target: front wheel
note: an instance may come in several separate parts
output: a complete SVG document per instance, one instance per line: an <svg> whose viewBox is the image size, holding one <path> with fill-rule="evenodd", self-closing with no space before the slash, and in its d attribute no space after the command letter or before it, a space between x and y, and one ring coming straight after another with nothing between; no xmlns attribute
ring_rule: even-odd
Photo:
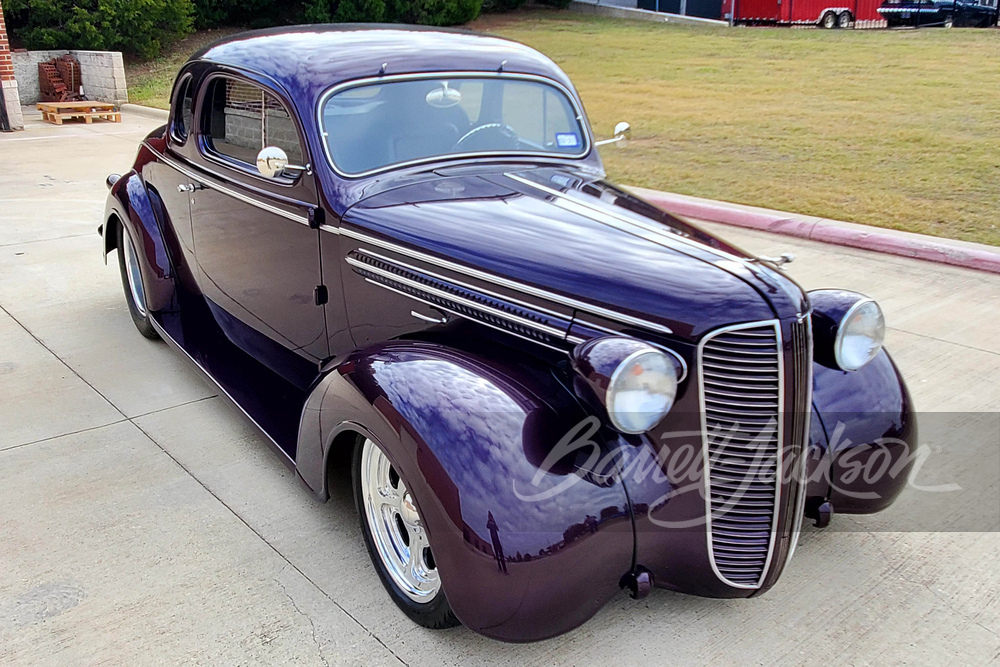
<svg viewBox="0 0 1000 667"><path fill-rule="evenodd" d="M152 325L147 307L140 269L140 259L130 236L122 224L116 224L117 235L117 245L119 265L126 300L132 321L141 335L149 339L156 340L160 338Z"/></svg>
<svg viewBox="0 0 1000 667"><path fill-rule="evenodd" d="M832 12L828 12L821 18L821 26L826 29L832 29L838 27L838 19L836 14Z"/></svg>
<svg viewBox="0 0 1000 667"><path fill-rule="evenodd" d="M364 539L375 568L384 586L395 603L410 619L424 627L435 629L453 627L460 624L450 607L443 591L426 530L413 497L405 482L379 447L367 437L355 449L353 467L354 492Z"/></svg>

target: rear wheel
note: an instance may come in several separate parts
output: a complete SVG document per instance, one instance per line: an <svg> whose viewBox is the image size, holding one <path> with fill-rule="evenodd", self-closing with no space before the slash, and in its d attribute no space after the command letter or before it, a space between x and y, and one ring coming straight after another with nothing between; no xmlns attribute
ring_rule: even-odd
<svg viewBox="0 0 1000 667"><path fill-rule="evenodd" d="M853 17L849 11L845 11L838 15L838 27L845 29L850 28L853 22Z"/></svg>
<svg viewBox="0 0 1000 667"><path fill-rule="evenodd" d="M393 601L413 621L424 627L438 630L461 624L450 607L443 591L426 530L412 495L405 482L379 447L369 439L364 439L355 449L353 471L355 497L365 542L378 575Z"/></svg>
<svg viewBox="0 0 1000 667"><path fill-rule="evenodd" d="M953 28L954 24L954 16L949 14L945 16L943 23L943 27L947 29Z"/></svg>
<svg viewBox="0 0 1000 667"><path fill-rule="evenodd" d="M832 29L838 27L838 19L836 14L832 12L828 12L821 18L821 26L826 29Z"/></svg>
<svg viewBox="0 0 1000 667"><path fill-rule="evenodd" d="M126 302L133 322L140 334L147 338L155 340L160 338L151 323L147 307L140 267L140 258L129 234L120 222L116 225L118 257Z"/></svg>

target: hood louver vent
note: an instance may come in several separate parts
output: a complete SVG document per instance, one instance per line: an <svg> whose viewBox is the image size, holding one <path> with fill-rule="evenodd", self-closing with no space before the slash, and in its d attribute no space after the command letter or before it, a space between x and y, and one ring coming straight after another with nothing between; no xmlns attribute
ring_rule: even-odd
<svg viewBox="0 0 1000 667"><path fill-rule="evenodd" d="M356 272L370 282L459 316L559 350L566 350L565 338L569 325L568 321L559 320L497 298L423 274L408 267L404 267L378 256L373 256L362 251L350 253L345 260Z"/></svg>

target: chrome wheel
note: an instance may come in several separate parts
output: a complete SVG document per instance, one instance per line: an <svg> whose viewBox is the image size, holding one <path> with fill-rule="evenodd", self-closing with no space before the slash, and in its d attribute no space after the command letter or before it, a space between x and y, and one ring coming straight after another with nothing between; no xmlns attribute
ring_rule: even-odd
<svg viewBox="0 0 1000 667"><path fill-rule="evenodd" d="M382 451L370 440L366 439L363 444L360 469L363 509L371 535L373 545L389 576L398 589L415 603L426 603L432 601L441 589L440 579L434 562L426 532L413 499L405 484Z"/></svg>
<svg viewBox="0 0 1000 667"><path fill-rule="evenodd" d="M139 314L144 317L146 316L146 306L145 302L138 257L130 236L124 233L125 249L125 265L128 284L136 308Z"/></svg>

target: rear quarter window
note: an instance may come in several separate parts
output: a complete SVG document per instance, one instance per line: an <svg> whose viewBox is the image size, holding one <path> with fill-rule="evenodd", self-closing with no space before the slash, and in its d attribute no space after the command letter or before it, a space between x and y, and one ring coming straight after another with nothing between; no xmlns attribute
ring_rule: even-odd
<svg viewBox="0 0 1000 667"><path fill-rule="evenodd" d="M192 77L189 75L183 80L178 88L174 102L174 113L172 131L175 140L181 143L185 142L191 130L193 114L193 90Z"/></svg>
<svg viewBox="0 0 1000 667"><path fill-rule="evenodd" d="M303 152L294 121L281 103L272 95L258 86L239 80L227 77L220 77L211 81L205 97L205 124L202 130L211 151L247 165L254 165L259 151L266 146L276 146L285 151L291 164L303 164Z"/></svg>

